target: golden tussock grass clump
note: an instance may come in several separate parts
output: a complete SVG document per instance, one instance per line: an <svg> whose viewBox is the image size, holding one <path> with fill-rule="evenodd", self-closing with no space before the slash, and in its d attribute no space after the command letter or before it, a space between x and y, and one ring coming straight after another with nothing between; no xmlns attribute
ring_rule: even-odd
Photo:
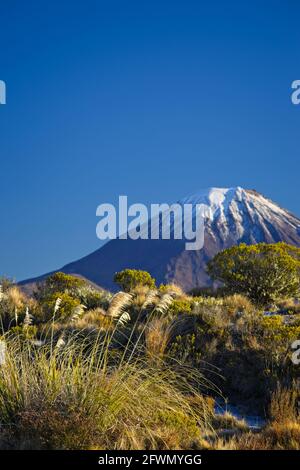
<svg viewBox="0 0 300 470"><path fill-rule="evenodd" d="M26 296L20 290L17 286L13 286L8 289L6 293L7 299L12 306L18 310L24 308L24 306L27 300Z"/></svg>
<svg viewBox="0 0 300 470"><path fill-rule="evenodd" d="M103 330L107 331L113 328L113 318L107 314L105 310L99 307L95 309L87 311L83 316L78 318L73 324L74 327L80 329L91 328Z"/></svg>
<svg viewBox="0 0 300 470"><path fill-rule="evenodd" d="M0 286L0 307L1 305L0 313L0 317L1 327L5 332L12 326L18 325L18 323L23 321L26 310L30 308L35 306L35 302L27 298L25 294L15 285L13 285L8 287L4 290L2 286Z"/></svg>
<svg viewBox="0 0 300 470"><path fill-rule="evenodd" d="M229 315L234 315L240 313L250 312L254 310L254 307L252 303L246 296L239 294L233 294L235 295L228 296L224 298L224 306L226 309Z"/></svg>
<svg viewBox="0 0 300 470"><path fill-rule="evenodd" d="M267 427L262 433L260 441L266 441L271 449L284 450L300 450L300 425L299 421L290 421L286 420L282 423L276 422Z"/></svg>
<svg viewBox="0 0 300 470"><path fill-rule="evenodd" d="M181 287L176 284L170 283L172 284L161 284L159 288L159 290L160 292L172 294L177 297L188 297L185 293Z"/></svg>
<svg viewBox="0 0 300 470"><path fill-rule="evenodd" d="M300 423L293 421L287 421L284 423L274 423L265 427L264 429L257 433L249 432L234 436L228 439L219 439L213 444L213 448L217 450L300 450Z"/></svg>
<svg viewBox="0 0 300 470"><path fill-rule="evenodd" d="M219 450L300 450L300 421L297 409L298 390L294 387L290 389L278 386L276 390L272 393L269 410L270 420L259 432L250 432L245 426L238 429L244 432L240 435L227 435L226 439L218 430L218 438L212 444L212 448ZM219 430L219 424L227 417L223 416L214 417L213 422L213 426ZM228 423L231 430L236 426L229 419Z"/></svg>
<svg viewBox="0 0 300 470"><path fill-rule="evenodd" d="M154 318L153 320L149 321L145 330L145 348L147 356L156 360L163 358L166 352L167 347L170 340L172 327L171 327L170 323L163 318Z"/></svg>
<svg viewBox="0 0 300 470"><path fill-rule="evenodd" d="M196 388L186 380L187 376L183 369L175 372L166 366L162 367L144 360L122 361L118 366L115 355L112 365L109 365L110 341L95 342L90 353L86 352L84 344L76 339L71 339L61 348L50 345L35 349L30 343L6 338L6 358L0 369L0 418L3 425L0 434L0 448L71 449L178 449L198 447L202 434L209 424L210 413L204 401L201 412L192 407L187 397L195 394L201 402L201 396L197 390L203 383L201 376ZM197 376L194 373L193 384Z"/></svg>
<svg viewBox="0 0 300 470"><path fill-rule="evenodd" d="M271 398L269 409L269 414L270 418L273 422L280 423L291 422L295 421L299 418L297 409L299 396L299 391L295 385L289 388L281 387L283 386L278 385L276 390L272 393ZM300 419L299 422L300 425Z"/></svg>
<svg viewBox="0 0 300 470"><path fill-rule="evenodd" d="M244 431L249 430L249 428L245 421L242 419L238 419L229 412L227 411L223 414L219 414L214 416L213 420L213 424L214 428L219 430L222 429L228 430L229 429L235 431Z"/></svg>

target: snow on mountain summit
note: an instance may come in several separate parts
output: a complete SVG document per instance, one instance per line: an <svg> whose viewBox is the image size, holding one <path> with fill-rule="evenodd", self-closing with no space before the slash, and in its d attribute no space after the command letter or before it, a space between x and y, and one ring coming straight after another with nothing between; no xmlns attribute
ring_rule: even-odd
<svg viewBox="0 0 300 470"><path fill-rule="evenodd" d="M212 221L207 223L207 230L215 240L219 240L223 244L244 242L251 243L265 242L270 243L287 239L288 242L295 244L299 243L300 220L296 217L256 191L244 189L240 187L226 188L217 188L213 187L199 192L180 201L181 204L205 204L210 207L212 214Z"/></svg>
<svg viewBox="0 0 300 470"><path fill-rule="evenodd" d="M231 188L221 188L214 187L205 189L198 192L181 200L180 203L201 204L201 203L206 204L212 207L219 206L223 205L224 201L232 198L240 193L243 189L239 187Z"/></svg>
<svg viewBox="0 0 300 470"><path fill-rule="evenodd" d="M276 242L282 240L286 236L284 232L290 233L292 240L298 239L298 234L300 227L300 223L299 219L283 209L270 200L266 198L255 190L247 190L239 186L230 188L222 188L214 187L202 190L177 202L182 206L187 205L192 205L192 221L193 227L197 227L196 220L197 206L204 205L208 207L210 211L206 211L207 216L204 223L205 229L205 233L210 233L211 237L220 241L226 245L227 241L238 243L243 242L249 243L268 242ZM162 234L162 221L169 223L172 236L179 231L177 226L182 226L182 220L170 218L171 208L165 210L161 219L155 218L151 219L151 227L154 227L158 233ZM147 238L149 221L142 226L143 238ZM297 233L297 238L293 237Z"/></svg>
<svg viewBox="0 0 300 470"><path fill-rule="evenodd" d="M207 204L214 212L218 210L224 214L228 213L233 207L237 208L240 203L245 203L250 211L250 206L253 211L259 206L263 206L274 212L278 212L282 213L286 212L277 205L265 197L261 194L254 190L248 190L238 186L237 187L227 188L220 188L214 187L203 190L193 195L187 197L179 201L182 204Z"/></svg>

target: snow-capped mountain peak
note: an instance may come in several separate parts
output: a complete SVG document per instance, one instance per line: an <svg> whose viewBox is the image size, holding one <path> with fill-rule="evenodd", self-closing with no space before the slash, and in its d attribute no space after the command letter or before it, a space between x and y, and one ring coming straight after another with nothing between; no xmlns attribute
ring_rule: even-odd
<svg viewBox="0 0 300 470"><path fill-rule="evenodd" d="M231 188L220 188L214 187L200 191L193 195L179 201L180 204L206 204L211 209L212 217L207 219L205 223L204 244L202 250L186 251L185 246L185 240L169 239L171 240L151 239L123 240L119 239L113 240L89 255L65 266L61 270L67 273L81 275L99 285L111 289L117 288L113 282L114 273L125 268L142 269L150 272L156 279L158 283L165 282L174 282L180 285L186 290L199 286L210 285L211 281L208 276L206 270L207 263L215 254L224 249L243 242L249 244L262 242L271 243L282 241L300 247L300 219L254 190L244 189L238 186ZM35 282L35 280L30 280L23 283Z"/></svg>
<svg viewBox="0 0 300 470"><path fill-rule="evenodd" d="M212 216L212 220L207 222L207 229L215 240L218 239L226 244L226 239L232 243L233 238L237 243L243 241L248 243L267 242L275 242L289 238L290 243L298 243L299 238L300 224L299 219L256 191L244 189L238 186L231 188L218 188L214 187L199 192L180 201L181 204L206 204L211 210Z"/></svg>

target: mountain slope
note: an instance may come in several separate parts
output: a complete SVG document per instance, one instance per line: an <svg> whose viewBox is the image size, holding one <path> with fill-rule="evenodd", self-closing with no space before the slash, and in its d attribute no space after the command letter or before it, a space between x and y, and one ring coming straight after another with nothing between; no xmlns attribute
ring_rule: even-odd
<svg viewBox="0 0 300 470"><path fill-rule="evenodd" d="M149 271L159 282L176 282L187 290L197 286L205 286L211 284L205 269L207 261L220 251L233 245L243 242L249 244L261 242L273 243L283 241L300 247L300 219L291 214L257 192L236 187L227 189L223 188L211 188L179 201L180 204L205 204L210 207L213 217L206 221L204 246L202 250L188 252L185 248L185 240L148 240L118 240L113 240L89 255L65 266L60 270L66 273L80 275L105 288L114 290L116 287L113 282L113 277L115 272L125 268L143 269ZM23 284L31 282L36 280L23 281Z"/></svg>

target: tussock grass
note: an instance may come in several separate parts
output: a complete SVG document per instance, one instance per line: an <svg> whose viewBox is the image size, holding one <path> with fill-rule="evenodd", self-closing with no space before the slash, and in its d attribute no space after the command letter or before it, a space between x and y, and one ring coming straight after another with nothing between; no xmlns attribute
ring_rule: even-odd
<svg viewBox="0 0 300 470"><path fill-rule="evenodd" d="M119 292L114 295L97 291L72 280L70 276L58 275L54 286L48 285L40 290L36 300L27 298L14 285L0 286L0 314L3 334L0 340L0 449L169 449L300 449L299 417L297 413L298 392L294 385L299 374L290 361L290 343L299 337L299 321L296 314L294 324L286 324L281 316L268 318L243 295L217 297L190 297L174 284L160 287L137 285L129 292ZM268 412L269 423L259 432L252 432L247 425L230 414L215 415L213 398L224 393L229 399L241 400L259 413ZM291 308L293 304L288 300L285 307ZM200 371L205 372L205 381Z"/></svg>
<svg viewBox="0 0 300 470"><path fill-rule="evenodd" d="M289 388L286 388L278 384L277 388L272 394L269 409L269 413L270 417L273 422L278 423L292 422L297 421L298 417L297 409L298 407L298 403L299 391L295 383ZM299 422L300 425L300 419Z"/></svg>
<svg viewBox="0 0 300 470"><path fill-rule="evenodd" d="M290 422L272 424L268 426L259 433L247 432L231 436L229 438L221 437L211 444L211 448L218 450L300 450L300 424L291 420Z"/></svg>
<svg viewBox="0 0 300 470"><path fill-rule="evenodd" d="M201 440L201 434L209 425L209 410L197 387L203 379L194 373L192 386L184 369L173 369L164 365L136 357L129 362L110 350L112 338L108 336L100 341L99 336L87 349L87 343L75 337L36 349L30 342L22 341L18 338L5 338L6 346L5 361L0 368L0 417L2 425L0 436L0 448L69 449L168 449L198 447ZM190 395L197 396L197 407L192 406Z"/></svg>
<svg viewBox="0 0 300 470"><path fill-rule="evenodd" d="M165 356L168 344L170 340L172 332L172 324L171 324L163 318L155 318L147 324L147 328L145 330L145 344L146 354L151 358L157 359L161 359Z"/></svg>
<svg viewBox="0 0 300 470"><path fill-rule="evenodd" d="M238 419L229 412L227 411L223 414L218 414L214 416L213 423L214 427L218 429L223 429L227 430L228 429L238 431L244 431L249 429L249 428L246 423L243 419Z"/></svg>

